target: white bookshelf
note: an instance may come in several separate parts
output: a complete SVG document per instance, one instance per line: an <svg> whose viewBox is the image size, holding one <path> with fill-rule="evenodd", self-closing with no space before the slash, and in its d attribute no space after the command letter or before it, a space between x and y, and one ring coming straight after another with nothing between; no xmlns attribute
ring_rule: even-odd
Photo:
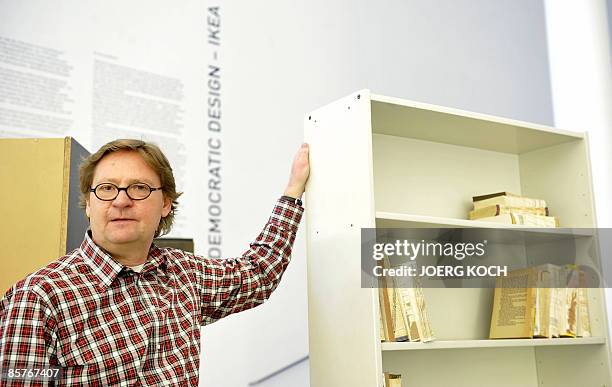
<svg viewBox="0 0 612 387"><path fill-rule="evenodd" d="M595 222L587 139L583 134L534 124L372 94L363 89L312 112L305 118L305 139L310 145L311 174L306 193L310 361L312 386L380 386L382 370L402 374L403 387L420 386L507 386L538 387L611 386L610 346L603 289L591 289L589 295L592 337L571 339L528 339L488 340L493 294L492 288L423 288L431 323L437 340L430 343L380 343L377 289L361 288L361 228L444 228L505 228L500 238L516 252L515 263L533 265L562 240L571 239L580 255L592 251ZM547 200L552 215L559 216L562 228L537 230L466 220L473 195L503 190Z"/></svg>

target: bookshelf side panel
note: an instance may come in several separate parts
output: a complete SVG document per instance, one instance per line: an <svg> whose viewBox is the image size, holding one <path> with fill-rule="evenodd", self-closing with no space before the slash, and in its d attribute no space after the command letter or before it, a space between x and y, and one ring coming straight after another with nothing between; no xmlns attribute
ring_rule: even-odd
<svg viewBox="0 0 612 387"><path fill-rule="evenodd" d="M375 228L371 150L371 125L369 91L360 91L313 112L305 118L305 141L310 144L310 157L311 171L305 198L307 238L310 369L311 386L315 387L338 386L370 387L380 385L382 374L380 344L378 340L377 300L375 289L361 289L361 243L361 227Z"/></svg>

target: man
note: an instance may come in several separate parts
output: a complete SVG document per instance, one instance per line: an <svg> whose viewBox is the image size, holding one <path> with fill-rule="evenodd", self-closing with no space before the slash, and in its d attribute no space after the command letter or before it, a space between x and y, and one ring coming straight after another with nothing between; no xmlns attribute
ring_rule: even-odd
<svg viewBox="0 0 612 387"><path fill-rule="evenodd" d="M289 181L283 196L278 200L265 227L242 257L233 259L209 259L171 248L159 248L152 244L153 238L170 230L179 197L170 165L157 146L138 140L118 140L105 144L81 165L81 202L90 221L90 227L80 248L56 260L14 285L0 302L0 359L3 375L0 384L19 385L45 385L42 374L60 374L54 385L80 386L109 385L198 385L200 326L263 303L277 286L289 262L292 247L303 210L300 199L309 175L308 146L303 143L294 158Z"/></svg>

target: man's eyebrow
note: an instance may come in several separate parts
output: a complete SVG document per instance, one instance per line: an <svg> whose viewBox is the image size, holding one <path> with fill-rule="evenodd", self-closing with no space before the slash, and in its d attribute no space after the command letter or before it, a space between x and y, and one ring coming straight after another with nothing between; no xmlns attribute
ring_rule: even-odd
<svg viewBox="0 0 612 387"><path fill-rule="evenodd" d="M129 179L127 182L128 185L135 183L145 183L153 187L153 186L152 182L147 179L137 179L133 178L135 179ZM115 184L115 185L119 185L119 179L113 178L100 178L96 184L99 184L109 182Z"/></svg>

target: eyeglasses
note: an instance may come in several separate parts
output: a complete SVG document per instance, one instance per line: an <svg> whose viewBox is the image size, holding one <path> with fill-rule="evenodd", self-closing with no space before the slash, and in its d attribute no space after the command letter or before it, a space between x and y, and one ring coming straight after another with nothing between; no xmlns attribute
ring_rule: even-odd
<svg viewBox="0 0 612 387"><path fill-rule="evenodd" d="M133 200L143 200L149 197L153 191L159 190L163 187L155 188L151 187L145 183L133 183L126 187L121 188L111 183L102 183L89 190L94 193L97 198L103 201L111 201L117 198L120 191L124 190L129 198Z"/></svg>

